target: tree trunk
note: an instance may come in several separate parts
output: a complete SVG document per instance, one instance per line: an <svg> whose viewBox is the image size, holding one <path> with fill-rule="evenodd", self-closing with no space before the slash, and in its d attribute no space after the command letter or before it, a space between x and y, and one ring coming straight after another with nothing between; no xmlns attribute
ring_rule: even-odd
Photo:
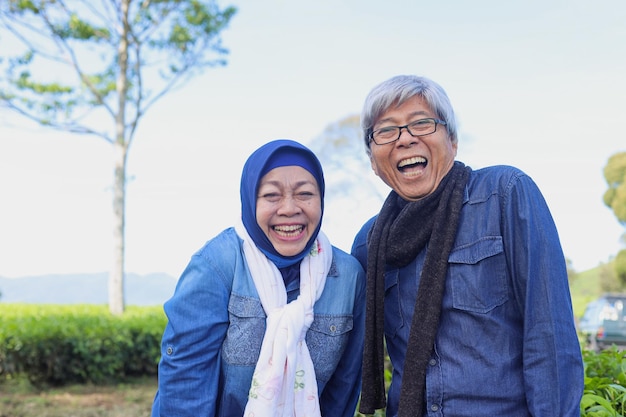
<svg viewBox="0 0 626 417"><path fill-rule="evenodd" d="M114 172L113 195L113 263L109 278L109 308L111 313L115 315L121 315L124 311L124 272L125 242L125 220L126 168L126 160L127 148L124 143L116 142L114 145Z"/></svg>
<svg viewBox="0 0 626 417"><path fill-rule="evenodd" d="M109 278L109 307L112 314L121 315L124 311L124 281L125 267L124 263L125 253L125 222L126 166L127 154L131 141L131 137L127 137L126 124L126 99L128 91L128 38L130 31L128 19L130 0L122 0L120 4L122 23L120 41L118 48L118 61L119 71L116 84L116 90L118 101L118 108L115 116L116 132L116 139L114 145L114 172L113 195L113 211L114 215L113 224L113 249L114 247L112 268Z"/></svg>

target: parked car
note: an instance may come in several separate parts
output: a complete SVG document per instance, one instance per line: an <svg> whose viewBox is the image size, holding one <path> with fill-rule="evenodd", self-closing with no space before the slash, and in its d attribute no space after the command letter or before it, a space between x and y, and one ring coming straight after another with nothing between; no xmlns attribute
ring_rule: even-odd
<svg viewBox="0 0 626 417"><path fill-rule="evenodd" d="M614 345L622 349L626 349L626 317L625 313L626 301L626 294L606 294L595 300L589 303L582 317L579 322L579 330L585 341L588 349L599 351Z"/></svg>

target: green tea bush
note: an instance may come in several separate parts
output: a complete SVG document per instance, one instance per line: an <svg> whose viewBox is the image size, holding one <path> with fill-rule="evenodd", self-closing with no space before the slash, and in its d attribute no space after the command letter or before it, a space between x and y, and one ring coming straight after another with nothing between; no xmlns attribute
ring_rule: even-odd
<svg viewBox="0 0 626 417"><path fill-rule="evenodd" d="M27 377L32 384L38 386L88 382L98 384L120 381L130 376L156 375L160 351L160 339L167 320L161 307L129 307L122 316L111 316L106 306L84 305L46 305L0 304L0 380L23 376Z"/></svg>
<svg viewBox="0 0 626 417"><path fill-rule="evenodd" d="M581 403L581 417L622 417L626 415L626 353L614 347L613 348L596 353L584 349L583 354L585 369L585 388Z"/></svg>
<svg viewBox="0 0 626 417"><path fill-rule="evenodd" d="M21 377L25 377L35 386L57 386L75 383L89 383L100 384L121 382L128 378L139 376L156 376L160 354L160 340L167 320L161 307L129 307L122 316L111 316L106 306L82 305L36 305L0 303L0 381ZM614 347L598 353L583 349L585 372L585 389L581 402L580 417L626 417L626 353ZM386 386L391 380L391 366L387 358L385 373ZM378 410L375 417L385 416L384 410Z"/></svg>

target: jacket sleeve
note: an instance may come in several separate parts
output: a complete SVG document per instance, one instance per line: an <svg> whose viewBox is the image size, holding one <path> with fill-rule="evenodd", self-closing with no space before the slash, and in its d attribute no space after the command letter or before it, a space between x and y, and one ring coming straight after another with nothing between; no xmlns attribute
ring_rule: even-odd
<svg viewBox="0 0 626 417"><path fill-rule="evenodd" d="M547 205L535 183L523 173L517 173L507 185L504 200L502 228L506 255L516 302L523 318L523 364L525 389L529 408L533 417L561 416L578 417L580 413L580 401L584 385L583 367L580 346L576 332L565 262L556 227Z"/></svg>
<svg viewBox="0 0 626 417"><path fill-rule="evenodd" d="M358 263L350 257L354 265L353 270L356 275L353 314L353 327L345 350L334 373L326 385L320 397L320 408L322 417L354 417L361 389L361 370L364 336L365 292L365 278L363 270Z"/></svg>
<svg viewBox="0 0 626 417"><path fill-rule="evenodd" d="M168 321L163 335L158 375L158 389L153 405L152 416L181 417L215 416L219 384L220 362L220 350L228 327L228 302L230 291L227 284L228 280L219 269L212 267L210 261L201 251L193 256L178 282L174 295L164 306Z"/></svg>

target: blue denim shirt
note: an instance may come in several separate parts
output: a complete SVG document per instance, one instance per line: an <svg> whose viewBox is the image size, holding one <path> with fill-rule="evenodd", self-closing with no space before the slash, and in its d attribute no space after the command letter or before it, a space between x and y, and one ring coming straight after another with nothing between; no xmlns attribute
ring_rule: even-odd
<svg viewBox="0 0 626 417"><path fill-rule="evenodd" d="M174 295L164 306L168 321L162 340L158 387L151 416L228 417L242 417L265 330L265 314L242 252L242 243L233 228L229 228L210 241L194 255L178 282ZM314 306L314 320L307 333L306 340L315 369L322 417L353 417L360 392L361 366L364 331L364 272L355 258L333 247L333 262L322 294ZM295 299L299 293L299 280L295 280L287 286L288 301Z"/></svg>
<svg viewBox="0 0 626 417"><path fill-rule="evenodd" d="M456 240L448 261L448 270L439 328L433 353L426 373L425 416L579 417L584 378L581 353L574 322L565 263L556 228L544 198L533 181L521 171L511 167L498 166L473 171L466 189ZM391 387L388 392L387 417L396 417L406 349L420 275L426 257L423 250L409 265L399 269L387 267L385 275L385 336L389 355L394 368ZM357 235L351 251L365 267L367 258L366 235L374 222L372 218Z"/></svg>

